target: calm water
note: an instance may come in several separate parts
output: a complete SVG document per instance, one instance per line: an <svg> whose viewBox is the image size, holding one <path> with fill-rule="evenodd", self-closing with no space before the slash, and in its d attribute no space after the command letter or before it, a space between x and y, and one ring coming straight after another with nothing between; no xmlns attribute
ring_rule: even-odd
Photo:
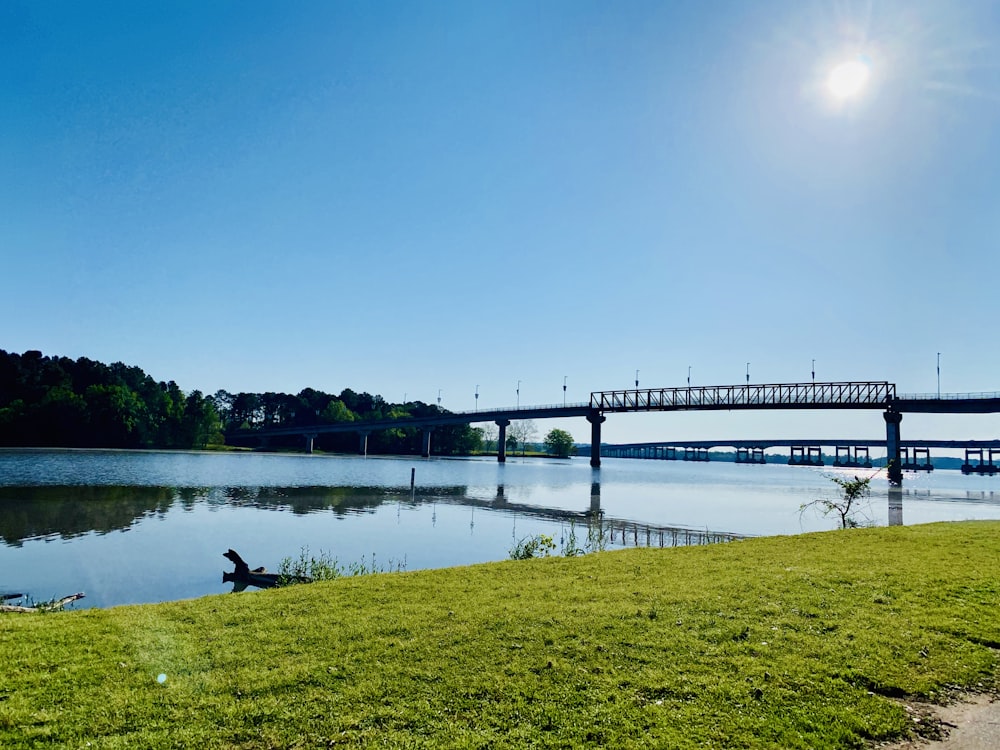
<svg viewBox="0 0 1000 750"><path fill-rule="evenodd" d="M616 528L613 545L685 543L707 530L745 535L791 534L836 527L833 519L798 511L803 502L837 495L829 475L871 472L797 467L605 459L601 471L593 471L585 458L562 461L517 458L502 466L493 459L408 459L259 454L29 450L0 452L0 592L23 592L40 601L83 590L88 596L76 606L105 606L186 598L228 591L221 574L232 567L221 555L231 547L252 565L275 570L284 556L296 557L302 548L331 555L344 565L355 563L412 570L506 559L516 540L538 533L552 534L559 543L574 529L582 542L588 520L598 512L604 528ZM893 498L892 520L910 524L942 520L1000 519L1000 477L969 477L950 471L907 475L902 493ZM874 481L869 520L882 526L890 521L888 486L881 474Z"/></svg>

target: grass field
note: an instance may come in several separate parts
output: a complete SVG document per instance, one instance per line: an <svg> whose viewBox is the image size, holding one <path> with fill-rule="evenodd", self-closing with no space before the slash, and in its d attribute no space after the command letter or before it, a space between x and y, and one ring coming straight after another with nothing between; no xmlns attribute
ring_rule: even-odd
<svg viewBox="0 0 1000 750"><path fill-rule="evenodd" d="M0 615L0 747L220 748L315 747L722 747L824 748L857 747L908 734L914 725L898 698L942 700L954 689L995 690L1000 640L1000 522L969 522L829 532L668 550L641 549L362 577L171 603L37 615Z"/></svg>

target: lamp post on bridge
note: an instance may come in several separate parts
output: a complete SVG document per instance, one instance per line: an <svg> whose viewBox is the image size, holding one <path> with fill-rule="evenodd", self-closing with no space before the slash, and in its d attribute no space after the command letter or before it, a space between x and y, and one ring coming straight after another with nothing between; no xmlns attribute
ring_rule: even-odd
<svg viewBox="0 0 1000 750"><path fill-rule="evenodd" d="M815 381L815 359L812 359L812 378L813 384Z"/></svg>
<svg viewBox="0 0 1000 750"><path fill-rule="evenodd" d="M638 389L639 385L639 371L640 370L636 369L635 374L635 388Z"/></svg>
<svg viewBox="0 0 1000 750"><path fill-rule="evenodd" d="M479 390L479 386L477 383L475 390L475 411L478 412L478 406Z"/></svg>
<svg viewBox="0 0 1000 750"><path fill-rule="evenodd" d="M749 384L749 368L750 364L748 361L746 364L746 382L748 386Z"/></svg>
<svg viewBox="0 0 1000 750"><path fill-rule="evenodd" d="M564 382L562 387L564 396L563 403L564 407L566 406L566 402L567 382L567 376L564 375Z"/></svg>
<svg viewBox="0 0 1000 750"><path fill-rule="evenodd" d="M521 380L517 380L516 397L516 407L519 408L519 399Z"/></svg>
<svg viewBox="0 0 1000 750"><path fill-rule="evenodd" d="M688 368L687 383L687 387L690 388L691 386L691 367L689 364Z"/></svg>
<svg viewBox="0 0 1000 750"><path fill-rule="evenodd" d="M940 352L937 353L937 398L941 399L940 398Z"/></svg>

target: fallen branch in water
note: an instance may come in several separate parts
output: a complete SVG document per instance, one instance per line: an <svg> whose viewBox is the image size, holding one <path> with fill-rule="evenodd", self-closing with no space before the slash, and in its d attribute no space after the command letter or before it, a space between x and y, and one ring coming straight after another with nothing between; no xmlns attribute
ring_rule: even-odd
<svg viewBox="0 0 1000 750"><path fill-rule="evenodd" d="M268 573L265 568L261 567L251 570L248 565L236 551L230 549L222 555L235 564L235 570L231 573L223 572L223 583L234 582L234 591L243 591L248 585L260 588L269 588L291 583L298 583L311 582L312 579L306 576L290 575L275 573Z"/></svg>
<svg viewBox="0 0 1000 750"><path fill-rule="evenodd" d="M62 609L65 605L85 597L85 593L82 592L73 594L56 601L38 604L30 607L14 605L0 605L0 612L31 613L47 612Z"/></svg>

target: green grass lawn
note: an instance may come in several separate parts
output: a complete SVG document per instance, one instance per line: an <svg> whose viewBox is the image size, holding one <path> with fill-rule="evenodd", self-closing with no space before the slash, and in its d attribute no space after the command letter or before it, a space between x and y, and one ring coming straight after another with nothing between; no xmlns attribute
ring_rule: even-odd
<svg viewBox="0 0 1000 750"><path fill-rule="evenodd" d="M941 700L953 689L995 689L1000 628L1000 522L969 522L829 532L668 550L642 549L363 577L172 603L37 615L0 615L0 746L250 748L281 747L725 747L823 748L857 747L908 733L913 722L895 697Z"/></svg>

